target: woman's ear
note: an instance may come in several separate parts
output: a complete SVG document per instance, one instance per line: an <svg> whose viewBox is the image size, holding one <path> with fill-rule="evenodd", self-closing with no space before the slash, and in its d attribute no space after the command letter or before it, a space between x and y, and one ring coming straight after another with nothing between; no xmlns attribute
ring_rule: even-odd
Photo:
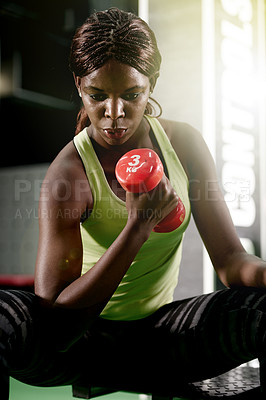
<svg viewBox="0 0 266 400"><path fill-rule="evenodd" d="M149 80L150 84L150 93L152 93L155 85L155 81L153 75L152 78L151 76Z"/></svg>
<svg viewBox="0 0 266 400"><path fill-rule="evenodd" d="M152 93L154 89L155 85L157 81L157 79L159 75L158 71L157 73L156 73L149 78L150 84L150 93Z"/></svg>
<svg viewBox="0 0 266 400"><path fill-rule="evenodd" d="M75 83L76 87L78 91L79 96L81 97L81 79L78 75L77 77L73 72L73 76Z"/></svg>

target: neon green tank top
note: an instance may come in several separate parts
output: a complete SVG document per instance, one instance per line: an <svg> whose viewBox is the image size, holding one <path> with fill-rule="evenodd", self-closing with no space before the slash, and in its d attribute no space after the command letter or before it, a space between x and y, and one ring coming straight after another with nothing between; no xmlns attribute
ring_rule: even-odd
<svg viewBox="0 0 266 400"><path fill-rule="evenodd" d="M152 232L148 240L144 243L115 292L101 314L103 318L114 320L134 320L146 317L165 304L172 302L174 290L177 284L181 257L183 236L190 218L190 205L188 195L188 179L178 158L165 132L157 119L150 117L146 117L152 129L163 156L168 171L170 182L184 204L186 211L185 220L178 229L168 233L158 233ZM83 247L83 259L82 274L86 273L106 251L125 226L127 219L127 210L124 202L115 195L108 183L102 167L94 150L86 128L74 137L74 143L84 165L93 196L94 201L92 213L81 225L81 231Z"/></svg>

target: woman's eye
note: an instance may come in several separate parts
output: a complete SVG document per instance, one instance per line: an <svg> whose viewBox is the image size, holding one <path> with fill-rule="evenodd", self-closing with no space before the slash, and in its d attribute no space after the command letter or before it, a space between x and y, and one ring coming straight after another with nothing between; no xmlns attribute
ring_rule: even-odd
<svg viewBox="0 0 266 400"><path fill-rule="evenodd" d="M95 93L97 94L89 94L90 98L96 101L100 102L106 100L107 97L109 97L105 94ZM136 99L139 95L139 93L128 93L121 96L124 100L128 101L132 101Z"/></svg>
<svg viewBox="0 0 266 400"><path fill-rule="evenodd" d="M104 94L92 94L88 95L91 96L89 97L96 101L103 101L108 97Z"/></svg>
<svg viewBox="0 0 266 400"><path fill-rule="evenodd" d="M139 93L129 93L124 95L121 97L128 101L131 101L136 99L139 95Z"/></svg>

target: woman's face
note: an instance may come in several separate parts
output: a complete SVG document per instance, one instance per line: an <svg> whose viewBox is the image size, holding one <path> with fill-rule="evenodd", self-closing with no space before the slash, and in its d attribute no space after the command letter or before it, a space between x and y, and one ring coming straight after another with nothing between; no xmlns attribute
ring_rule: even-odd
<svg viewBox="0 0 266 400"><path fill-rule="evenodd" d="M149 78L139 72L134 68L130 66L111 59L99 69L82 78L78 77L75 78L77 88L81 94L82 100L86 111L91 122L91 135L98 143L107 148L110 146L120 145L128 141L137 132L143 117L148 100L150 91L150 85Z"/></svg>

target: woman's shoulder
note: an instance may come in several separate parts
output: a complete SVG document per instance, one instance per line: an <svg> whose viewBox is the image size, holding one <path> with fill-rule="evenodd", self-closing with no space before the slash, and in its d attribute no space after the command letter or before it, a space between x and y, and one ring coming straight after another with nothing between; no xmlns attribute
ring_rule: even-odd
<svg viewBox="0 0 266 400"><path fill-rule="evenodd" d="M187 141L197 137L199 135L201 135L200 132L191 125L186 122L171 120L162 118L158 118L159 121L166 133L170 141L174 143L177 141L185 141L187 144Z"/></svg>
<svg viewBox="0 0 266 400"><path fill-rule="evenodd" d="M194 147L198 141L201 134L194 127L189 124L185 122L171 120L160 118L159 117L159 121L166 133L188 177L191 178L191 172L190 167L191 161L194 156Z"/></svg>
<svg viewBox="0 0 266 400"><path fill-rule="evenodd" d="M189 178L190 179L194 179L201 171L205 170L205 172L213 168L213 160L202 134L195 128L191 125L185 122L175 121L164 119L159 119L160 122L166 133L186 172Z"/></svg>
<svg viewBox="0 0 266 400"><path fill-rule="evenodd" d="M73 177L77 174L81 173L83 169L83 165L74 145L73 139L66 144L57 155L50 165L47 172L52 176L59 177L63 178L69 176L73 176Z"/></svg>
<svg viewBox="0 0 266 400"><path fill-rule="evenodd" d="M58 199L62 199L66 197L73 202L74 200L78 198L82 201L83 198L90 202L91 194L90 188L83 164L76 149L72 140L60 151L49 167L46 174L45 179L47 190L52 190L52 192L57 194ZM66 196L68 192L70 196ZM77 197L77 191L79 192Z"/></svg>

